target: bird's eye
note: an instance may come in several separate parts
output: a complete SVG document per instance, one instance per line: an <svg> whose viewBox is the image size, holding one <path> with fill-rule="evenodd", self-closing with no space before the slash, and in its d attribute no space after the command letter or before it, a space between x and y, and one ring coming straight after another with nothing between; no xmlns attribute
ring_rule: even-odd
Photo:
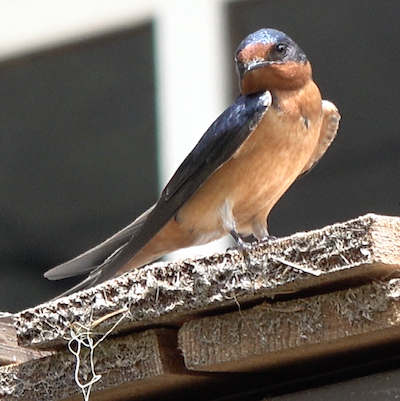
<svg viewBox="0 0 400 401"><path fill-rule="evenodd" d="M287 49L287 45L284 43L278 43L275 48L276 53L282 56L282 57L286 55Z"/></svg>
<svg viewBox="0 0 400 401"><path fill-rule="evenodd" d="M284 61L283 60L287 54L288 50L288 44L283 42L279 42L281 43L278 43L270 50L268 56L267 54L267 59L271 61L278 62Z"/></svg>

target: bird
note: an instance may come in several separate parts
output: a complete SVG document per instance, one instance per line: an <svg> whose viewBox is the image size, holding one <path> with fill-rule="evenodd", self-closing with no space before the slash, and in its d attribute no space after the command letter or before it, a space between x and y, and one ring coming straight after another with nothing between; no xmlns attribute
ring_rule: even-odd
<svg viewBox="0 0 400 401"><path fill-rule="evenodd" d="M233 237L238 247L245 248L248 237L261 241L272 239L268 232L267 219L270 211L295 180L311 170L324 154L335 138L339 125L340 115L335 105L321 97L320 91L313 79L311 65L305 54L297 44L283 32L270 28L263 28L247 36L239 45L235 54L236 69L238 74L240 95L212 124L179 167L165 187L156 203L125 228L95 247L72 259L47 271L44 277L54 280L81 275L87 275L82 281L60 296L64 296L91 287L122 273L148 264L173 251L190 246L205 244L228 235Z"/></svg>

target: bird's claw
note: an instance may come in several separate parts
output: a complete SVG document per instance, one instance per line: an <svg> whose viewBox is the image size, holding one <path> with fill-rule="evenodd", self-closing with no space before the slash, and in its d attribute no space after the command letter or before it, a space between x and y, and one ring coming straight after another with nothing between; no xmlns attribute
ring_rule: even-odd
<svg viewBox="0 0 400 401"><path fill-rule="evenodd" d="M256 240L255 237L250 236L250 242L247 241L240 235L234 230L233 229L230 233L233 238L235 241L236 245L236 249L239 249L243 251L249 251L252 247L252 242L254 242L253 239Z"/></svg>
<svg viewBox="0 0 400 401"><path fill-rule="evenodd" d="M268 236L262 238L260 241L262 243L268 244L278 239L277 238L277 237L272 235L268 235Z"/></svg>

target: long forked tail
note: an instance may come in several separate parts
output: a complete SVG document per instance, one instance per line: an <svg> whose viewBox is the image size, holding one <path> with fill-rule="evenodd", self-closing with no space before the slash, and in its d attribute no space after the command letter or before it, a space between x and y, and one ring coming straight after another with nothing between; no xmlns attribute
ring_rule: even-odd
<svg viewBox="0 0 400 401"><path fill-rule="evenodd" d="M98 283L100 275L109 262L129 241L133 237L140 231L148 216L154 208L154 205L140 216L132 223L102 243L71 260L57 266L47 271L44 275L48 280L58 280L81 275L90 274L87 278L61 295L59 296L64 296L83 289L88 288ZM103 274L102 282L106 279Z"/></svg>

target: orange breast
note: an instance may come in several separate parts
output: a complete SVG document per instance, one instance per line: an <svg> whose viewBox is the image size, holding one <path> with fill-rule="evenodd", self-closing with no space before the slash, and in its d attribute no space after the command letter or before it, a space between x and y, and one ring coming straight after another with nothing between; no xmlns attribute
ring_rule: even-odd
<svg viewBox="0 0 400 401"><path fill-rule="evenodd" d="M238 231L246 235L251 233L251 228L255 219L266 221L267 216L274 205L295 180L309 159L317 144L321 123L321 99L319 90L311 80L309 85L292 96L275 94L280 99L278 107L271 107L257 128L243 144L229 161L214 173L179 213L181 227L188 231L196 230L204 232L220 232L219 236L224 235L218 211L227 200L230 204L237 226ZM308 129L305 123L304 117L308 118Z"/></svg>
<svg viewBox="0 0 400 401"><path fill-rule="evenodd" d="M299 175L316 147L321 126L321 99L319 90L311 80L310 84L297 93L275 93L275 99L279 99L278 104L270 108L256 129L242 145L230 160L218 169L180 210L176 219L172 219L122 270L127 270L148 263L166 253L185 247L206 243L228 234L221 221L221 210L227 202L230 207L239 233L246 235L254 232L257 237L262 237L263 230L254 231L259 227L266 229L266 219L271 209ZM308 124L305 124L304 116L308 119Z"/></svg>

